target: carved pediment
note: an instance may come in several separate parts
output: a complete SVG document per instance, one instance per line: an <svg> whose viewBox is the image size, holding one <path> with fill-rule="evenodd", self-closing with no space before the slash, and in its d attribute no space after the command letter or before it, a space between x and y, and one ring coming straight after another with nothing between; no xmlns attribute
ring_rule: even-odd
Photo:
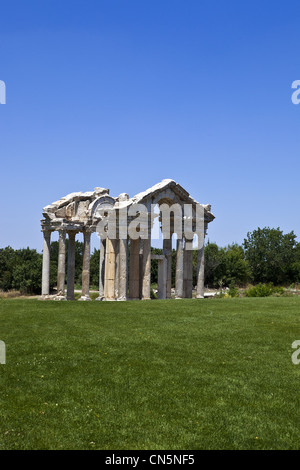
<svg viewBox="0 0 300 470"><path fill-rule="evenodd" d="M204 210L206 222L210 222L214 219L210 205L202 205L192 198L186 190L173 180L169 179L165 179L150 188L130 198L127 193L122 193L117 197L113 197L109 195L109 189L98 187L93 191L87 192L75 192L63 197L59 200L45 207L43 213L45 219L42 224L52 224L55 228L61 223L74 223L93 225L102 217L104 209L111 210L117 210L123 208L128 208L136 204L143 204L148 208L152 204L169 204L167 205L176 204L191 204L194 212L197 205L202 207Z"/></svg>

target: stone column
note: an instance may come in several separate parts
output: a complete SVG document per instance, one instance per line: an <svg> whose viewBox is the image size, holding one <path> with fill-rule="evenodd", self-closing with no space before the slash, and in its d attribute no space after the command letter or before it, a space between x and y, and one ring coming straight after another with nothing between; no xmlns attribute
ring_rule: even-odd
<svg viewBox="0 0 300 470"><path fill-rule="evenodd" d="M103 300L104 298L104 293L105 273L105 259L106 243L106 239L102 238L101 239L100 244L100 248L99 269L99 295L97 299L95 300Z"/></svg>
<svg viewBox="0 0 300 470"><path fill-rule="evenodd" d="M193 241L191 240L185 239L184 258L184 297L187 298L192 298L193 280L193 251L192 247L193 245Z"/></svg>
<svg viewBox="0 0 300 470"><path fill-rule="evenodd" d="M197 283L196 298L204 298L204 268L205 264L204 251L204 239L203 242L203 246L198 249L197 266Z"/></svg>
<svg viewBox="0 0 300 470"><path fill-rule="evenodd" d="M119 293L119 270L120 266L119 253L119 244L120 240L116 238L115 243L115 299L118 299Z"/></svg>
<svg viewBox="0 0 300 470"><path fill-rule="evenodd" d="M183 285L184 281L183 277L184 271L184 258L183 243L183 239L182 238L178 239L177 238L177 242L176 263L176 278L175 293L175 297L178 298L183 298L184 294Z"/></svg>
<svg viewBox="0 0 300 470"><path fill-rule="evenodd" d="M74 293L75 271L75 240L76 232L74 231L69 231L68 234L68 251L67 272L67 300L75 300Z"/></svg>
<svg viewBox="0 0 300 470"><path fill-rule="evenodd" d="M143 277L143 240L140 240L140 244L139 261L139 294L138 298L141 299L142 299Z"/></svg>
<svg viewBox="0 0 300 470"><path fill-rule="evenodd" d="M105 273L104 296L104 300L109 300L107 301L115 300L115 241L108 238L106 240L105 267Z"/></svg>
<svg viewBox="0 0 300 470"><path fill-rule="evenodd" d="M56 299L59 300L66 300L65 293L65 271L66 249L66 231L62 229L60 230L59 231L59 238L58 257L58 261L57 284L57 294Z"/></svg>
<svg viewBox="0 0 300 470"><path fill-rule="evenodd" d="M43 246L43 255L42 276L42 298L46 298L50 293L50 251L51 231L49 230L44 230L43 233L44 237Z"/></svg>
<svg viewBox="0 0 300 470"><path fill-rule="evenodd" d="M82 278L82 294L80 300L82 301L86 301L91 300L89 295L90 277L90 245L91 233L88 229L83 233L84 237L83 255Z"/></svg>
<svg viewBox="0 0 300 470"><path fill-rule="evenodd" d="M128 275L128 242L127 238L125 239L120 239L119 242L119 280L118 299L119 301L123 301L127 300Z"/></svg>
<svg viewBox="0 0 300 470"><path fill-rule="evenodd" d="M129 284L129 297L131 300L135 300L139 299L139 259L140 243L140 239L135 240L131 239L130 242L130 261Z"/></svg>
<svg viewBox="0 0 300 470"><path fill-rule="evenodd" d="M165 256L164 255L158 259L158 299L166 299L167 297L167 260Z"/></svg>
<svg viewBox="0 0 300 470"><path fill-rule="evenodd" d="M147 238L149 239L144 239L143 242L142 265L142 298L143 300L147 300L151 298L150 296L151 282L151 236Z"/></svg>
<svg viewBox="0 0 300 470"><path fill-rule="evenodd" d="M167 261L167 265L166 284L166 298L171 298L171 288L172 268L172 238L168 238L170 239L164 239L163 242L163 253L166 257Z"/></svg>

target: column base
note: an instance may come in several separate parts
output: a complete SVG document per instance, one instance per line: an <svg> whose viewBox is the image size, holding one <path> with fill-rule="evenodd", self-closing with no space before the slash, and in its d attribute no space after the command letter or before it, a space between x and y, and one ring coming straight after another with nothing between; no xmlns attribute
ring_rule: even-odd
<svg viewBox="0 0 300 470"><path fill-rule="evenodd" d="M88 295L86 296L81 296L79 300L80 301L91 301L91 299Z"/></svg>
<svg viewBox="0 0 300 470"><path fill-rule="evenodd" d="M61 301L65 301L67 300L65 295L56 295L53 300Z"/></svg>
<svg viewBox="0 0 300 470"><path fill-rule="evenodd" d="M39 298L39 300L51 300L55 297L53 295L47 294L42 294Z"/></svg>

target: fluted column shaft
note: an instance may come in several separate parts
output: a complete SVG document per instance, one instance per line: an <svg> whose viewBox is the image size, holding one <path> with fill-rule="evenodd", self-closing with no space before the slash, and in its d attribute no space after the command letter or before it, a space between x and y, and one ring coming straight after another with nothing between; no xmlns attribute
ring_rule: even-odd
<svg viewBox="0 0 300 470"><path fill-rule="evenodd" d="M197 265L197 286L196 297L199 298L204 298L204 270L205 266L204 245L204 240L203 243L202 247L198 250Z"/></svg>
<svg viewBox="0 0 300 470"><path fill-rule="evenodd" d="M183 239L181 238L177 239L177 243L176 262L176 275L175 294L176 298L182 298L184 294L183 285L184 281L183 277L184 273L184 256L183 243Z"/></svg>
<svg viewBox="0 0 300 470"><path fill-rule="evenodd" d="M165 256L161 257L163 258L158 260L158 298L161 299L166 299L167 297L167 268L168 262L167 264L167 259Z"/></svg>
<svg viewBox="0 0 300 470"><path fill-rule="evenodd" d="M108 238L106 240L105 267L105 275L104 296L105 300L115 300L115 245L115 241Z"/></svg>
<svg viewBox="0 0 300 470"><path fill-rule="evenodd" d="M60 297L64 297L65 295L65 271L66 249L66 234L65 230L59 230L59 234L58 261L57 284L57 296Z"/></svg>
<svg viewBox="0 0 300 470"><path fill-rule="evenodd" d="M172 268L172 238L168 238L163 240L163 253L166 257L167 262L166 281L166 298L171 298L171 288Z"/></svg>
<svg viewBox="0 0 300 470"><path fill-rule="evenodd" d="M68 231L68 251L67 272L67 300L74 300L74 295L75 273L75 240L76 232L72 231Z"/></svg>
<svg viewBox="0 0 300 470"><path fill-rule="evenodd" d="M99 269L99 295L97 299L95 300L103 300L104 296L105 275L105 259L106 243L106 239L101 237L100 246Z"/></svg>
<svg viewBox="0 0 300 470"><path fill-rule="evenodd" d="M184 297L187 298L192 298L193 280L193 248L192 250L193 241L186 239L185 238L184 259Z"/></svg>
<svg viewBox="0 0 300 470"><path fill-rule="evenodd" d="M43 249L43 255L42 276L42 296L48 296L50 292L50 248L51 232L50 230L46 230L42 233L44 234Z"/></svg>
<svg viewBox="0 0 300 470"><path fill-rule="evenodd" d="M139 261L140 243L140 239L130 239L130 261L129 284L129 295L130 299L135 300L139 299Z"/></svg>
<svg viewBox="0 0 300 470"><path fill-rule="evenodd" d="M142 265L142 299L145 300L150 299L151 281L151 234L148 238L143 240L143 244Z"/></svg>
<svg viewBox="0 0 300 470"><path fill-rule="evenodd" d="M91 232L87 231L84 231L84 237L83 256L82 277L82 293L81 300L90 300L89 292L90 284L90 246Z"/></svg>
<svg viewBox="0 0 300 470"><path fill-rule="evenodd" d="M118 300L127 300L128 275L128 242L127 238L125 239L120 239L119 242L119 277L118 296Z"/></svg>

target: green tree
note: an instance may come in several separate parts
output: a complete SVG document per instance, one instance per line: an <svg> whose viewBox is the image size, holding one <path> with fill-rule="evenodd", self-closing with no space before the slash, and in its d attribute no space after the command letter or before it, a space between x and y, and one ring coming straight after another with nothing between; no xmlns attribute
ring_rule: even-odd
<svg viewBox="0 0 300 470"><path fill-rule="evenodd" d="M299 250L297 247L296 236L292 230L290 233L285 234L278 228L272 228L266 227L264 228L259 228L247 234L247 237L244 241L245 256L249 263L251 270L254 283L267 283L271 282L275 285L290 283L295 281L295 272L299 267L299 259L297 262L297 254Z"/></svg>
<svg viewBox="0 0 300 470"><path fill-rule="evenodd" d="M157 283L158 281L158 260L154 260L156 259L152 260L151 261L151 283ZM162 255L162 249L151 247L151 254Z"/></svg>
<svg viewBox="0 0 300 470"><path fill-rule="evenodd" d="M83 246L84 246L83 242L77 241L76 239L75 244L75 283L77 284L81 284L82 280L82 271L83 253Z"/></svg>
<svg viewBox="0 0 300 470"><path fill-rule="evenodd" d="M100 250L98 249L94 249L94 251L91 256L90 261L90 282L91 286L99 286L99 266Z"/></svg>
<svg viewBox="0 0 300 470"><path fill-rule="evenodd" d="M12 289L13 273L13 269L16 263L16 258L14 249L9 246L0 249L0 290L7 291Z"/></svg>
<svg viewBox="0 0 300 470"><path fill-rule="evenodd" d="M215 243L210 243L208 242L204 249L205 262L205 266L204 270L205 274L205 285L208 285L212 287L218 287L219 281L224 280L225 274L225 249L221 248ZM197 260L196 254L194 257L194 266L196 266Z"/></svg>
<svg viewBox="0 0 300 470"><path fill-rule="evenodd" d="M29 294L40 294L41 290L42 264L42 255L35 250L28 247L24 249L20 249L15 251L15 263L12 270L12 288L18 290L22 293Z"/></svg>
<svg viewBox="0 0 300 470"><path fill-rule="evenodd" d="M209 241L205 247L205 284L214 287L219 287L220 283L225 286L239 285L240 286L246 284L250 278L251 272L248 261L245 258L245 253L242 246L235 244L229 245L224 248L219 246L215 243L209 243ZM194 266L194 285L196 281L197 251L195 251L193 260Z"/></svg>
<svg viewBox="0 0 300 470"><path fill-rule="evenodd" d="M246 284L250 280L251 276L251 272L248 261L245 258L245 253L242 246L236 244L232 244L227 247L224 252L224 269L225 267L224 278L225 283L227 286L236 285L241 286Z"/></svg>
<svg viewBox="0 0 300 470"><path fill-rule="evenodd" d="M297 243L295 247L295 252L294 250L295 255L295 259L291 266L290 266L292 282L293 284L294 282L299 283L300 281L300 243Z"/></svg>

